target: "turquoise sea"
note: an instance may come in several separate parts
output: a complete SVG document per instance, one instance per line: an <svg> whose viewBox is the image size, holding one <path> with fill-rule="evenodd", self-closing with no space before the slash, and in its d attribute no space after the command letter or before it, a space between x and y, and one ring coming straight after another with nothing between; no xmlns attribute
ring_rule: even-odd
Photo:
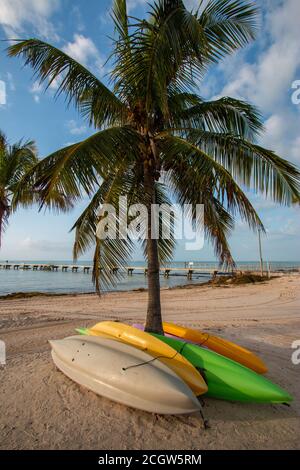
<svg viewBox="0 0 300 470"><path fill-rule="evenodd" d="M92 265L91 261L79 261L77 264L79 268L78 272L72 272L69 268L67 272L62 272L60 267L57 272L53 271L14 270L12 267L10 270L0 268L0 295L4 295L16 292L33 292L56 293L77 293L94 292L91 273L83 273L82 266ZM161 287L170 287L205 282L210 279L210 275L204 273L194 274L192 280L188 280L185 274L176 271L167 279L161 274ZM147 287L147 278L141 270L128 277L126 272L116 286L109 290L130 290ZM34 264L73 265L72 261L60 260L1 260L0 264L8 262L10 264L19 263ZM300 266L300 262L272 262L270 268L283 270L297 268ZM193 268L201 266L204 270L208 267L213 268L218 266L215 262L193 262ZM245 269L246 267L259 268L258 263L248 262L238 262L238 266ZM188 266L187 262L179 261L175 261L168 266L181 268ZM145 261L130 261L129 266L145 266Z"/></svg>

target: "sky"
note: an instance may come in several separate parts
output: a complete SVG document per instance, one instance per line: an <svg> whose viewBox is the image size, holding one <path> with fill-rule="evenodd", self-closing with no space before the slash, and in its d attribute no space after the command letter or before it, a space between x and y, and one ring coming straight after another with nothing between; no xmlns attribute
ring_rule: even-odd
<svg viewBox="0 0 300 470"><path fill-rule="evenodd" d="M259 141L262 145L277 152L281 156L300 165L300 103L298 90L300 86L300 63L299 30L300 0L256 0L261 9L260 31L254 43L232 55L210 70L199 86L199 94L207 99L229 96L246 100L259 107L264 117L266 132ZM24 38L37 37L60 48L90 69L105 82L107 78L108 68L106 61L111 48L112 24L109 14L112 0L0 0L0 39ZM56 83L45 93L33 76L31 68L23 68L22 60L7 58L5 50L8 44L3 41L0 45L0 128L12 143L23 139L35 139L41 157L46 156L57 149L85 138L93 132L72 107L67 108L63 98L54 99ZM38 208L21 209L11 217L0 251L0 259L71 259L73 236L69 231L87 201L83 201L69 214L55 214L47 212L38 212ZM300 208L281 207L251 192L249 196L264 223L267 232L263 239L263 254L267 261L300 261ZM230 239L231 250L235 259L255 261L259 258L257 236L238 218L234 232ZM179 243L174 258L178 260L215 260L212 246L206 242L202 250L195 252L186 252L183 243ZM143 0L127 0L129 11L134 16L142 16L147 10L147 2ZM186 0L186 7L195 8L199 2L195 0ZM134 257L141 260L142 254L137 250ZM90 259L91 253L87 253L83 259Z"/></svg>

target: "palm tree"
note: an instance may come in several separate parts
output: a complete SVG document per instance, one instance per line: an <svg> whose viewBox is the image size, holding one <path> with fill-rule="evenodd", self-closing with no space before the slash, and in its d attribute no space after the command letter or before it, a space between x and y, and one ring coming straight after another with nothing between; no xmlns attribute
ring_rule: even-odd
<svg viewBox="0 0 300 470"><path fill-rule="evenodd" d="M0 132L0 248L1 246L2 237L12 210L16 209L17 204L12 207L12 201L24 176L37 162L36 151L35 146L33 141L24 142L20 141L12 145L9 145L4 134ZM23 188L23 193L22 198L19 199L19 203L26 205L32 201L32 192L26 192Z"/></svg>
<svg viewBox="0 0 300 470"><path fill-rule="evenodd" d="M130 236L125 240L95 239L96 224L104 217L98 210L105 203L117 204L120 195L127 195L129 204L146 203L150 223L151 217L151 205L175 197L180 204L205 204L205 232L214 245L220 263L234 264L227 239L233 227L235 215L239 214L253 229L263 229L263 225L242 188L262 193L283 204L290 204L293 198L299 198L300 174L297 168L271 151L256 144L256 138L263 129L261 117L257 109L246 102L227 97L205 102L197 93L208 67L254 39L257 27L257 10L250 0L210 0L205 8L200 2L198 11L188 11L182 0L157 0L149 6L150 11L146 19L128 17L125 0L115 0L112 12L116 36L110 58L111 68L109 86L80 64L57 48L37 39L21 40L9 48L9 56L21 56L47 86L55 80L59 83L57 94L64 93L68 102L74 102L78 110L96 130L92 136L80 142L58 150L43 160L27 178L27 184L33 184L40 192L42 204L59 209L62 205L52 196L59 192L69 204L74 204L86 193L91 201L74 225L75 232L74 257L79 256L91 246L95 246L93 275L97 290L105 283L113 281L111 270L116 265L122 266L131 254L134 244ZM170 259L175 240L152 239L149 223L147 240L143 243L148 265L148 301L146 331L162 332L159 271L160 262ZM191 211L192 221L196 216L195 211Z"/></svg>

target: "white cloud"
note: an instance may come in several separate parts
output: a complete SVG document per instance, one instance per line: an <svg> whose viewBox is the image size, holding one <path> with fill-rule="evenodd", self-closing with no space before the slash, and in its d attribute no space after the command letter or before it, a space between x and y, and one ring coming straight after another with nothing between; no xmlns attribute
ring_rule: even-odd
<svg viewBox="0 0 300 470"><path fill-rule="evenodd" d="M16 87L15 86L13 77L11 73L9 72L7 72L6 75L8 84L10 91L15 91Z"/></svg>
<svg viewBox="0 0 300 470"><path fill-rule="evenodd" d="M225 86L219 96L229 96L234 97L240 99L253 99L254 91L257 85L256 73L253 66L249 64L244 64L243 66L238 68L239 72L234 80L229 80Z"/></svg>
<svg viewBox="0 0 300 470"><path fill-rule="evenodd" d="M148 2L149 4L148 0L127 0L127 11L129 12L134 9L140 6L146 5Z"/></svg>
<svg viewBox="0 0 300 470"><path fill-rule="evenodd" d="M30 92L33 96L34 101L39 104L42 92L46 89L46 84L44 87L37 79L29 89ZM61 78L57 78L53 80L49 86L49 90L53 92L55 92L57 89L59 85Z"/></svg>
<svg viewBox="0 0 300 470"><path fill-rule="evenodd" d="M32 95L35 102L38 103L40 102L40 94L42 93L43 89L43 88L39 81L35 81L29 90Z"/></svg>
<svg viewBox="0 0 300 470"><path fill-rule="evenodd" d="M97 75L101 77L106 73L105 66L104 67L105 62L95 44L92 39L81 34L74 34L74 38L73 42L69 42L63 47L63 51L68 55L89 69Z"/></svg>
<svg viewBox="0 0 300 470"><path fill-rule="evenodd" d="M35 81L31 87L30 89L31 93L35 94L37 93L41 93L43 88L42 87L42 86L39 81Z"/></svg>
<svg viewBox="0 0 300 470"><path fill-rule="evenodd" d="M78 31L82 31L85 30L85 25L83 21L82 15L80 9L77 5L74 5L72 8L71 12L76 22L76 28Z"/></svg>
<svg viewBox="0 0 300 470"><path fill-rule="evenodd" d="M226 84L220 95L231 96L250 101L257 105L268 118L266 122L266 133L260 142L267 147L274 150L285 158L300 162L299 143L300 106L292 105L292 96L293 92L292 85L295 79L300 79L299 21L300 13L300 0L285 0L284 2L271 0L266 2L259 2L265 9L261 34L256 43L255 61L247 62L245 58L245 51L228 58L219 68L224 73Z"/></svg>
<svg viewBox="0 0 300 470"><path fill-rule="evenodd" d="M227 72L228 83L222 91L223 95L230 94L242 98L250 99L269 112L274 112L278 106L290 101L292 81L296 78L300 65L299 36L299 29L298 20L300 16L300 0L287 0L281 4L274 2L270 3L265 17L261 36L256 44L261 49L258 53L256 62L250 63L244 63L244 53L240 54L233 61L230 57L223 66L226 73L226 64L228 65ZM264 31L268 31L268 45L266 45L266 35Z"/></svg>
<svg viewBox="0 0 300 470"><path fill-rule="evenodd" d="M286 220L284 224L284 225L279 227L279 232L285 235L296 236L294 235L299 236L299 231L300 227L299 220L296 218L291 218L287 220ZM298 213L298 217L299 219L299 215Z"/></svg>
<svg viewBox="0 0 300 470"><path fill-rule="evenodd" d="M13 38L18 37L23 32L29 30L34 33L36 33L40 36L47 39L57 40L58 38L53 25L49 20L49 17L60 7L60 0L1 0L0 17L0 22L8 38Z"/></svg>
<svg viewBox="0 0 300 470"><path fill-rule="evenodd" d="M97 57L99 53L96 46L93 41L89 38L81 34L74 34L74 42L68 42L66 46L63 48L64 52L79 62L86 65L89 59Z"/></svg>
<svg viewBox="0 0 300 470"><path fill-rule="evenodd" d="M51 90L53 92L57 91L57 90L63 79L63 74L58 77L53 79L49 85L49 90Z"/></svg>
<svg viewBox="0 0 300 470"><path fill-rule="evenodd" d="M9 72L3 73L5 74L0 75L0 106L4 106L7 105L8 99L8 89L10 92L14 92L16 90L12 74Z"/></svg>
<svg viewBox="0 0 300 470"><path fill-rule="evenodd" d="M265 125L266 132L261 139L260 143L265 147L274 150L285 158L290 159L300 164L300 148L299 125L299 115L289 108L285 107L279 108L277 113L273 114L266 120Z"/></svg>
<svg viewBox="0 0 300 470"><path fill-rule="evenodd" d="M87 128L85 125L79 126L77 125L76 121L72 120L71 120L67 122L67 126L71 135L81 135L87 132Z"/></svg>
<svg viewBox="0 0 300 470"><path fill-rule="evenodd" d="M6 85L4 81L2 80L0 80L0 106L2 106L6 104Z"/></svg>

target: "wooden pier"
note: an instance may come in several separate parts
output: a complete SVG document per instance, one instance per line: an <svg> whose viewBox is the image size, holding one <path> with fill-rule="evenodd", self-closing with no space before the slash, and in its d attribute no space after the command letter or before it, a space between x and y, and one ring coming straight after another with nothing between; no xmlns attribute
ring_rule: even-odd
<svg viewBox="0 0 300 470"><path fill-rule="evenodd" d="M51 264L30 264L24 263L16 264L2 263L0 265L0 269L7 270L13 269L14 270L33 271L68 272L89 274L93 268L91 265L69 265L65 264L61 265ZM232 271L219 270L218 268L206 265L193 267L161 267L160 272L166 279L174 275L181 276L185 276L189 279L192 279L193 274L202 275L227 275L232 274ZM119 272L127 272L128 276L132 276L134 274L144 274L146 277L149 269L145 266L129 266L121 268L115 267L110 270L115 274ZM104 268L100 268L101 271Z"/></svg>
<svg viewBox="0 0 300 470"><path fill-rule="evenodd" d="M193 277L193 275L204 276L211 276L230 275L241 272L246 273L244 272L260 273L260 269L259 264L239 265L233 270L227 270L221 269L216 265L201 263L195 263L193 266L187 263L181 267L171 266L163 266L160 268L160 272L163 277L168 278L171 276L186 276L190 281ZM59 272L65 272L90 274L93 269L93 265L51 264L40 264L16 263L2 262L0 265L0 269L5 270L42 271ZM134 274L143 274L147 277L148 271L147 266L135 266L117 267L117 266L110 269L113 274L122 273L127 273L128 277ZM300 267L296 266L293 268L277 269L269 264L264 269L265 273L271 272L275 273L286 272L300 272ZM102 270L105 268L101 267L98 269Z"/></svg>

